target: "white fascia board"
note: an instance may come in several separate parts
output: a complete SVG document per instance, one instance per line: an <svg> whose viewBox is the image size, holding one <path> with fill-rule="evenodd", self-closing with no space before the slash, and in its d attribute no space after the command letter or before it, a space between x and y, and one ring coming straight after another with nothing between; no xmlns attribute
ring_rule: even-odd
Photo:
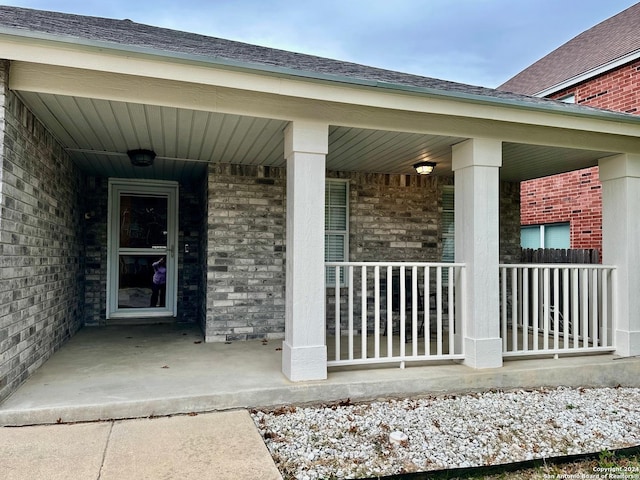
<svg viewBox="0 0 640 480"><path fill-rule="evenodd" d="M152 81L170 81L224 88L363 107L369 107L499 121L515 124L527 124L620 134L638 137L639 117L601 110L585 112L567 105L550 101L544 105L524 102L512 99L394 84L267 66L193 56L176 53L87 41L68 41L40 36L9 34L0 28L0 57L24 63L11 71L10 78L11 88L72 95L78 84L69 81L72 73L55 92L52 88L53 77L42 72L67 68L84 70L85 74L110 74L145 77Z"/></svg>
<svg viewBox="0 0 640 480"><path fill-rule="evenodd" d="M580 83L624 65L640 58L640 49L625 55L615 60L599 66L578 75L570 78L534 94L532 95L534 96L543 98Z"/></svg>

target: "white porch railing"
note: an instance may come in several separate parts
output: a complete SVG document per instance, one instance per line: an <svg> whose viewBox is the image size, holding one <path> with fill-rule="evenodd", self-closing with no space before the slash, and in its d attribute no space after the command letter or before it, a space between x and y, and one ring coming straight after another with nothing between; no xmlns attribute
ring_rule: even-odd
<svg viewBox="0 0 640 480"><path fill-rule="evenodd" d="M444 263L420 263L326 262L328 278L335 279L331 285L327 285L327 310L329 366L335 366L398 362L403 369L407 361L435 361L463 359L462 343L462 316L455 311L456 296L465 294L464 264Z"/></svg>
<svg viewBox="0 0 640 480"><path fill-rule="evenodd" d="M500 264L500 318L504 357L549 354L557 355L571 353L606 352L615 350L613 335L616 311L613 293L616 289L616 270L613 266L574 264Z"/></svg>

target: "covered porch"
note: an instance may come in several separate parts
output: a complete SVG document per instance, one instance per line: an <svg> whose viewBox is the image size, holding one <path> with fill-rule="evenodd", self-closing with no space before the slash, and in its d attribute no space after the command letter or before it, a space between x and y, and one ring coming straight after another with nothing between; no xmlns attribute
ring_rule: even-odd
<svg viewBox="0 0 640 480"><path fill-rule="evenodd" d="M203 329L203 351L228 352L228 357L202 359L216 365L236 358L228 347L262 350L262 341L282 349L254 369L270 366L277 377L254 377L269 387L288 385L286 393L322 395L318 381L358 374L328 369L369 363L362 353L373 348L376 363L451 361L465 364L431 367L460 369L461 378L484 378L482 371L502 367L504 354L615 353L621 356L640 355L639 251L635 246L640 230L635 214L640 197L640 118L322 59L273 52L275 63L267 65L251 46L235 45L247 54L230 62L219 56L230 45L217 39L197 37L205 49L194 52L166 30L151 30L141 38L128 21L110 24L128 34L131 44L115 45L111 38L68 39L66 29L78 21L60 14L44 37L27 15L23 28L0 37L3 119L7 126L3 146L1 242L8 260L0 267L5 284L1 338L0 398L5 398L84 325L74 344L104 335L105 343L115 321L131 328L141 312L149 324L166 317ZM519 246L518 204L513 204L519 181L598 164L604 185L603 261L611 278L563 283L579 289L556 291L549 280L556 272L540 270L541 283L523 297L524 277L510 252ZM130 212L117 208L142 195L171 199L172 225L158 230L169 241L135 246L121 243L120 217ZM120 299L120 290L140 287L119 282L121 265L136 268L130 257L144 256L146 280L159 251L166 260L172 302L162 308ZM340 232L327 227L327 182L336 180L351 186L342 204L347 222ZM421 381L397 370L363 371L359 374L377 381L388 374L395 392L406 392ZM342 262L327 263L327 237L344 238ZM327 269L348 270L334 290L332 319ZM425 159L436 164L432 177L418 177L412 165ZM153 152L155 162L133 165L127 152ZM455 188L455 200L446 209L451 221L445 227L444 188ZM399 272L398 299L393 307L393 268ZM230 382L238 391L259 392L265 389ZM515 282L500 284L500 268ZM346 379L335 392L349 393ZM85 368L101 368L96 356ZM118 356L103 361L117 369ZM138 210L158 209L156 200ZM223 376L211 381L221 385L230 380ZM416 274L406 284L407 269ZM431 375L420 367L426 383ZM195 391L195 399L210 393Z"/></svg>
<svg viewBox="0 0 640 480"><path fill-rule="evenodd" d="M454 394L491 389L510 389L564 386L601 386L636 385L640 361L636 358L621 358L611 355L572 357L556 359L528 359L508 362L502 368L482 370L471 369L461 364L417 365L401 370L394 368L330 368L327 381L294 383L287 380L280 372L282 357L279 341L256 341L206 344L198 327L186 324L177 325L90 327L83 328L8 399L0 407L0 425L26 425L184 414L238 408L275 406L289 404L320 404L349 400L353 402L414 395Z"/></svg>

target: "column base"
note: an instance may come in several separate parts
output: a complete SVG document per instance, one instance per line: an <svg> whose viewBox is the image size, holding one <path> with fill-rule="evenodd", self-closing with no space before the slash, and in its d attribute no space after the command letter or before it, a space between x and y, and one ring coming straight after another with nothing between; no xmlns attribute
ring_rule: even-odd
<svg viewBox="0 0 640 480"><path fill-rule="evenodd" d="M463 363L468 366L476 369L491 368L497 368L502 367L503 363L502 352L502 338L496 338L482 339L464 338L465 354L465 359Z"/></svg>
<svg viewBox="0 0 640 480"><path fill-rule="evenodd" d="M327 350L325 345L314 346L294 347L284 340L282 351L282 370L285 376L290 380L296 382L303 381L326 380L327 376Z"/></svg>
<svg viewBox="0 0 640 480"><path fill-rule="evenodd" d="M617 330L615 334L616 349L614 353L623 357L636 356L640 356L640 331L629 331Z"/></svg>

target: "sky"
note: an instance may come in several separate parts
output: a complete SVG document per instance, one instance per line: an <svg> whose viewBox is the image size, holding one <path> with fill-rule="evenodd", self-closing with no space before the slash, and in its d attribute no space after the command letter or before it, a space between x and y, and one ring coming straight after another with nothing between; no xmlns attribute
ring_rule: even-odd
<svg viewBox="0 0 640 480"><path fill-rule="evenodd" d="M528 66L580 33L636 3L636 0L200 0L24 0L1 2L8 5L86 15L132 20L137 22L320 56L485 87L497 87Z"/></svg>

